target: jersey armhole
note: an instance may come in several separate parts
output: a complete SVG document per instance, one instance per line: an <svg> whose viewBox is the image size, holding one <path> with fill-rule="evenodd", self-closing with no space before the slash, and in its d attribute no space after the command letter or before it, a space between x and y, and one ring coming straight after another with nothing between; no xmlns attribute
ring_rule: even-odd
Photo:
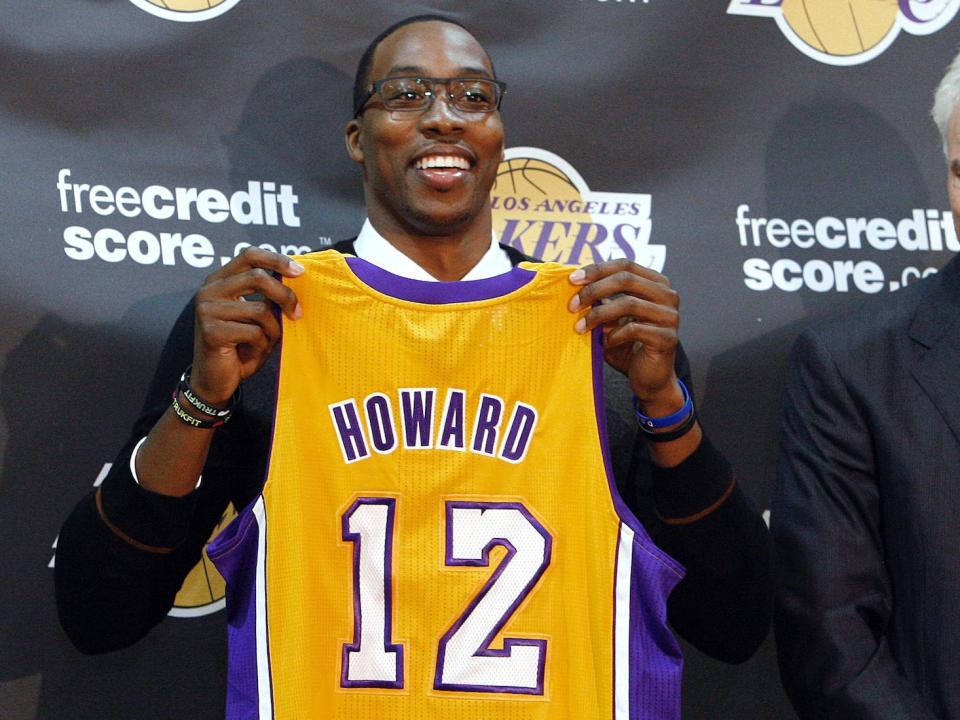
<svg viewBox="0 0 960 720"><path fill-rule="evenodd" d="M610 498L616 514L624 524L634 532L634 542L639 545L659 562L681 578L685 573L683 566L654 543L643 525L623 499L617 486L613 472L606 424L605 397L603 379L603 368L604 364L602 327L593 329L591 340L591 366L593 385L593 393L598 436Z"/></svg>

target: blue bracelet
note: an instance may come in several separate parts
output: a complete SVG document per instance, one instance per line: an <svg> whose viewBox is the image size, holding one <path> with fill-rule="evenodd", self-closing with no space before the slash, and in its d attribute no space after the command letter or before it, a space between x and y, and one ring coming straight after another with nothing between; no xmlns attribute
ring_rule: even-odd
<svg viewBox="0 0 960 720"><path fill-rule="evenodd" d="M682 381L677 378L677 383L681 389L684 399L684 403L681 409L670 415L659 418L653 418L645 415L641 412L639 402L635 396L633 398L633 403L636 414L641 427L645 432L652 433L656 431L676 425L691 416L694 411L694 407L692 399L686 387Z"/></svg>

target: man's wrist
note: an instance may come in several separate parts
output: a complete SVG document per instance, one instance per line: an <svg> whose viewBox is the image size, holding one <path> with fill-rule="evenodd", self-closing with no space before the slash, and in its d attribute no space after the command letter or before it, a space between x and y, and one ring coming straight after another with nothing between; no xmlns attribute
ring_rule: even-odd
<svg viewBox="0 0 960 720"><path fill-rule="evenodd" d="M682 411L688 403L690 396L684 387L678 379L674 379L670 384L656 394L642 397L634 395L634 406L639 416L643 416L656 419L667 418ZM678 417L671 425L663 426L657 423L658 429L665 429L686 419L686 412L682 417Z"/></svg>
<svg viewBox="0 0 960 720"><path fill-rule="evenodd" d="M693 414L693 400L685 385L680 380L675 378L666 388L655 395L647 396L643 399L634 394L633 401L633 407L637 414L637 419L645 432L655 432L672 428L681 424Z"/></svg>
<svg viewBox="0 0 960 720"><path fill-rule="evenodd" d="M191 386L192 364L183 373L176 388L172 394L172 408L175 415L181 422L195 428L202 429L213 429L221 426L229 421L235 408L239 405L241 396L241 386L237 387L230 399L229 404L225 408L219 404L206 402Z"/></svg>

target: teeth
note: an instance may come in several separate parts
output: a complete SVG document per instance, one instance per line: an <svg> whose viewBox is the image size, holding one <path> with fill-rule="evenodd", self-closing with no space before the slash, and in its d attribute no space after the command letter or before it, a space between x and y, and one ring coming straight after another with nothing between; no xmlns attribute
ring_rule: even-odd
<svg viewBox="0 0 960 720"><path fill-rule="evenodd" d="M469 170L470 164L468 160L462 157L438 155L439 156L428 156L417 160L414 166L418 169L439 168L452 168L464 170Z"/></svg>

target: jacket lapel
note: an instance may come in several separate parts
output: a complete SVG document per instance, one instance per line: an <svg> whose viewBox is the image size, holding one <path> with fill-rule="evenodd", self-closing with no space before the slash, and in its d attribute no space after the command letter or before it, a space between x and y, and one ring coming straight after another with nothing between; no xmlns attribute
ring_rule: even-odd
<svg viewBox="0 0 960 720"><path fill-rule="evenodd" d="M921 354L911 373L940 412L956 438L960 441L960 256L956 256L939 274L935 286L920 303L909 330L909 334L912 340L928 350Z"/></svg>

